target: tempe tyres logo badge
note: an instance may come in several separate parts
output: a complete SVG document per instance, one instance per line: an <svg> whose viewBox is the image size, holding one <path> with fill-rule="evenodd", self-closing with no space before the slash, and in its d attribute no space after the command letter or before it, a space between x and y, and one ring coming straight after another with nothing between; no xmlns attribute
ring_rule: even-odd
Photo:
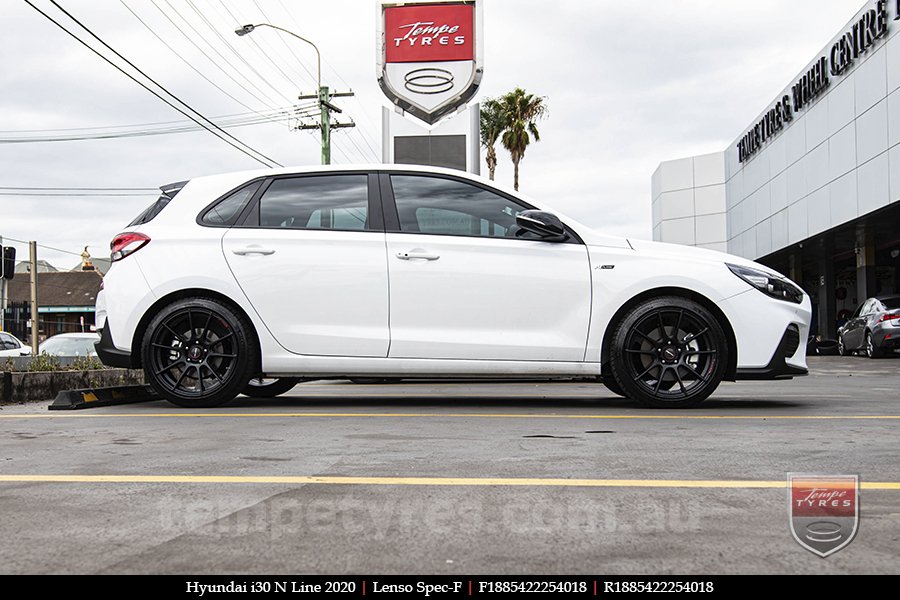
<svg viewBox="0 0 900 600"><path fill-rule="evenodd" d="M840 550L849 544L857 533L859 517L859 480L857 475L847 475L831 476L788 474L788 492L790 527L794 539L806 549L824 558Z"/></svg>
<svg viewBox="0 0 900 600"><path fill-rule="evenodd" d="M483 75L483 52L481 18L481 2L470 0L463 1L431 0L427 2L395 2L382 0L377 36L378 49L377 64L378 82L386 96L398 107L428 124L433 125L467 103L476 93Z"/></svg>

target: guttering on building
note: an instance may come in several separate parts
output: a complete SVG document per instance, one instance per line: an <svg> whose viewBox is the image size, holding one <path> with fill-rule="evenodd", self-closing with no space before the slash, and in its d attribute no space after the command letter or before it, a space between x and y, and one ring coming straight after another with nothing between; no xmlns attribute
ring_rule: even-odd
<svg viewBox="0 0 900 600"><path fill-rule="evenodd" d="M822 337L835 338L837 324L869 296L900 292L900 55L900 0L872 0L810 61L723 152L663 162L652 177L653 239L660 241L708 247L756 260L791 276L812 296L815 314L813 328Z"/></svg>

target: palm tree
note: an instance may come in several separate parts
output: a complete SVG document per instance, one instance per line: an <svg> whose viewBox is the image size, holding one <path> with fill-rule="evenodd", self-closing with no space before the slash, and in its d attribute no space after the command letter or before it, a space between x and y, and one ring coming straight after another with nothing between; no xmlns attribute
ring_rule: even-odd
<svg viewBox="0 0 900 600"><path fill-rule="evenodd" d="M514 189L519 190L519 165L533 136L535 141L540 141L540 135L535 122L547 115L546 97L533 96L518 86L515 90L501 97L499 103L504 119L504 128L501 139L503 146L509 151L514 167Z"/></svg>
<svg viewBox="0 0 900 600"><path fill-rule="evenodd" d="M495 146L504 128L504 116L501 109L500 103L495 99L487 99L482 103L480 113L480 130L481 144L486 150L486 162L488 169L490 180L494 180L497 163L497 156Z"/></svg>

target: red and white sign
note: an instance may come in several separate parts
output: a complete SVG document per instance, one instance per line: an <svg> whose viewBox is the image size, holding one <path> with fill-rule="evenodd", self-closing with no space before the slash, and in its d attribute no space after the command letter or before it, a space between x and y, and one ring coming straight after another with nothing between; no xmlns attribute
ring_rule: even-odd
<svg viewBox="0 0 900 600"><path fill-rule="evenodd" d="M387 97L398 107L431 125L462 106L474 96L482 78L481 9L480 2L452 0L433 0L420 3L382 2L378 36L379 49L378 62L379 84Z"/></svg>
<svg viewBox="0 0 900 600"><path fill-rule="evenodd" d="M470 5L460 5L421 5L390 7L384 8L386 62L392 63L474 60L474 7Z"/></svg>

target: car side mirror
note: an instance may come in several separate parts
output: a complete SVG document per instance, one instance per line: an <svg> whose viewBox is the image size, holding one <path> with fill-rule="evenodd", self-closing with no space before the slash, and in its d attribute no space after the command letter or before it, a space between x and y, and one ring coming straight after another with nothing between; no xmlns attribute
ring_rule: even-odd
<svg viewBox="0 0 900 600"><path fill-rule="evenodd" d="M559 218L555 215L549 212L537 210L525 210L517 215L516 220L516 224L523 230L536 234L542 241L555 242L560 242L565 241L568 237L565 227Z"/></svg>

